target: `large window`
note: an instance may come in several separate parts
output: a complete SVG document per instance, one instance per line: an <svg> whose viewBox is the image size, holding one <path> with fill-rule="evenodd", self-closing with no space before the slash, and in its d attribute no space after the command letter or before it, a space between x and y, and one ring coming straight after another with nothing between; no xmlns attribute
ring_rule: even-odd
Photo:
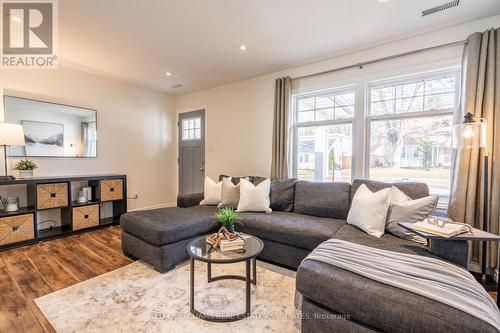
<svg viewBox="0 0 500 333"><path fill-rule="evenodd" d="M452 164L452 136L453 116L458 106L458 94L460 83L459 68L451 70L443 70L425 74L408 76L397 79L386 79L374 81L360 77L353 78L352 85L346 88L294 94L293 99L293 110L292 165L293 175L300 179L316 181L351 181L352 177L367 178L389 182L424 182L428 184L430 193L440 195L440 206L445 207L449 200L451 162Z"/></svg>
<svg viewBox="0 0 500 333"><path fill-rule="evenodd" d="M417 181L427 183L431 193L440 195L440 205L447 205L449 196L450 180L453 115L458 103L458 72L452 71L394 81L388 81L368 85L368 106L367 119L369 154L367 161L369 178L385 181Z"/></svg>
<svg viewBox="0 0 500 333"><path fill-rule="evenodd" d="M299 179L319 181L351 181L353 157L353 127L355 96L354 88L332 90L294 96L294 155L295 174Z"/></svg>

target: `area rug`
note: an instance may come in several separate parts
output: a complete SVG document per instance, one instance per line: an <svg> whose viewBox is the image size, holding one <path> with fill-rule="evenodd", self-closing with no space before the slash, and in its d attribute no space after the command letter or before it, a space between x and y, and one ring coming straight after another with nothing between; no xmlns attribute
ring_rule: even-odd
<svg viewBox="0 0 500 333"><path fill-rule="evenodd" d="M205 321L191 314L189 308L189 265L185 264L164 274L160 274L147 265L139 261L119 269L36 299L35 302L56 330L61 333L78 332L182 332L300 332L300 318L294 306L295 281L294 272L258 261L257 266L257 286L252 285L251 300L251 316L236 322L224 323L216 323ZM196 261L195 272L195 308L201 312L218 316L243 313L245 309L245 282L235 280L221 280L207 284L206 265ZM229 274L244 275L244 263L225 265L212 265L212 276Z"/></svg>

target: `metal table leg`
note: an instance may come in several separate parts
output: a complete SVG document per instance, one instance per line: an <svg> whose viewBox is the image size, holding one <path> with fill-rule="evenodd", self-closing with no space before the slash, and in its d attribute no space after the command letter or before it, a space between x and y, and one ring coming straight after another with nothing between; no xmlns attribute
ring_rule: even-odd
<svg viewBox="0 0 500 333"><path fill-rule="evenodd" d="M212 280L211 273L211 264L209 261L207 264L207 281L209 284Z"/></svg>
<svg viewBox="0 0 500 333"><path fill-rule="evenodd" d="M246 261L246 316L250 316L251 302L251 279L250 275L251 265L251 260L249 259L247 260ZM255 271L255 265L254 267L254 273Z"/></svg>
<svg viewBox="0 0 500 333"><path fill-rule="evenodd" d="M251 284L255 285L257 280L256 267L256 257L245 260L245 276L231 275L227 275L212 277L211 263L207 262L207 277L208 283L215 281L226 279L232 279L245 281L245 312L239 314L228 316L215 316L202 313L195 309L194 300L194 258L190 258L190 312L200 318L208 321L217 322L228 322L240 320L250 316L251 312Z"/></svg>
<svg viewBox="0 0 500 333"><path fill-rule="evenodd" d="M255 286L256 285L257 279L257 274L256 270L257 272L256 263L256 258L255 256L252 260L252 264L253 274L252 282Z"/></svg>
<svg viewBox="0 0 500 333"><path fill-rule="evenodd" d="M190 260L190 309L192 313L194 310L194 260L192 257Z"/></svg>

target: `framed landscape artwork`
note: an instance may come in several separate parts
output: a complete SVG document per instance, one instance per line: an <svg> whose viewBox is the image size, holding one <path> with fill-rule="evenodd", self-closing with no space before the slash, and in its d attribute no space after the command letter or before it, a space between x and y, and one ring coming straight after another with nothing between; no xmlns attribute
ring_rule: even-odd
<svg viewBox="0 0 500 333"><path fill-rule="evenodd" d="M64 124L29 121L23 120L23 125L25 140L25 148L27 156L64 156Z"/></svg>

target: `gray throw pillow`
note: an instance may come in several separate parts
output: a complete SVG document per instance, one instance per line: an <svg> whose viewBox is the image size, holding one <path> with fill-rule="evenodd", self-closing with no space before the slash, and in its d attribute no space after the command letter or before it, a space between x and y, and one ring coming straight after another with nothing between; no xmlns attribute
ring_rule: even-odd
<svg viewBox="0 0 500 333"><path fill-rule="evenodd" d="M398 222L420 222L430 215L434 214L439 198L439 197L435 195L429 196L414 200L400 201L391 203L387 225L386 226L386 230L398 237L408 240L414 241L423 244L427 244L427 240L404 228L398 225Z"/></svg>
<svg viewBox="0 0 500 333"><path fill-rule="evenodd" d="M234 185L236 185L241 181L239 180L243 178L246 179L251 182L253 182L254 177L252 176L234 176L220 175L219 177L219 181L221 181L225 178L230 178Z"/></svg>
<svg viewBox="0 0 500 333"><path fill-rule="evenodd" d="M222 192L221 201L217 207L220 208L229 207L235 209L237 209L240 196L240 186L239 181L237 185L233 183L231 178L223 178L222 183ZM247 180L249 178L244 178Z"/></svg>
<svg viewBox="0 0 500 333"><path fill-rule="evenodd" d="M293 208L295 193L295 185L298 179L292 178L288 179L271 180L270 204L270 208L274 211L278 211L291 212Z"/></svg>

